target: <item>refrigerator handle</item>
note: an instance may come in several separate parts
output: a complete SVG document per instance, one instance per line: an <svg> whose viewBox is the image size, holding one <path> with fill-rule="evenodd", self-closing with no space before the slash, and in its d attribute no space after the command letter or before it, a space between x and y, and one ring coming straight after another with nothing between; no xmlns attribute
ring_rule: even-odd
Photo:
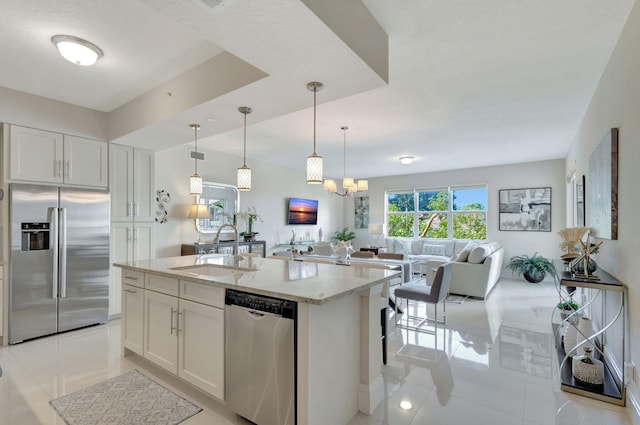
<svg viewBox="0 0 640 425"><path fill-rule="evenodd" d="M53 264L52 287L52 294L51 298L57 299L58 295L59 272L58 243L58 219L59 221L58 209L54 207L50 207L48 210L50 229L51 234L53 237L50 243L50 247L53 251Z"/></svg>
<svg viewBox="0 0 640 425"><path fill-rule="evenodd" d="M66 298L66 266L67 252L66 229L66 208L60 208L60 218L59 229L60 238L59 251L60 261L59 265L60 269L59 273L60 287L60 291L59 298Z"/></svg>

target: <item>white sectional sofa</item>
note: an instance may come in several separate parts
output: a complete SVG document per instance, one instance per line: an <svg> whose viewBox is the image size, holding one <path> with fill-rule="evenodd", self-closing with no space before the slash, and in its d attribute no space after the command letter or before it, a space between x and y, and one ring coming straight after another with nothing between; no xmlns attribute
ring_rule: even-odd
<svg viewBox="0 0 640 425"><path fill-rule="evenodd" d="M410 259L417 260L424 260L424 271L430 281L438 266L449 261L455 262L452 271L452 279L450 287L450 293L474 297L482 299L486 298L497 282L500 277L504 254L504 250L498 242L459 240L389 237L385 239L386 252L401 253Z"/></svg>

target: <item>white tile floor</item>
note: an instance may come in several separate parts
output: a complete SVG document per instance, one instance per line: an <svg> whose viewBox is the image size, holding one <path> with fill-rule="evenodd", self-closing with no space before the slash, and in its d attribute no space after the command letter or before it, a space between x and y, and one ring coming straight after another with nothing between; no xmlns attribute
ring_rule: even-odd
<svg viewBox="0 0 640 425"><path fill-rule="evenodd" d="M567 425L572 424L605 425L630 425L625 409L559 391L556 376L557 362L553 353L550 319L556 295L553 284L530 285L520 281L503 279L487 301L468 300L461 305L449 303L446 329L440 331L437 340L433 335L397 330L389 339L389 363L382 368L387 397L371 416L357 415L348 425L433 425L444 424ZM132 358L120 357L120 322L114 321L109 324L49 337L9 347L0 347L0 366L4 370L0 382L0 425L64 424L47 402L52 399L136 368L205 409L184 423L185 425L212 424L249 424L228 411L225 407L182 384L165 373ZM409 401L413 407L409 410L400 409L400 401Z"/></svg>

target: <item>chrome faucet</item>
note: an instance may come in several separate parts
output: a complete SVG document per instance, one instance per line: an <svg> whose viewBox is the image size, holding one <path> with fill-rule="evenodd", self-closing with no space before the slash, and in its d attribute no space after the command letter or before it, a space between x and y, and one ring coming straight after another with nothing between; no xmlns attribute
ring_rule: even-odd
<svg viewBox="0 0 640 425"><path fill-rule="evenodd" d="M243 257L239 255L239 234L238 230L236 226L230 223L224 223L219 227L213 242L218 244L219 240L219 236L222 229L226 227L231 227L235 233L234 256L234 263L237 267L239 265L239 261L243 259Z"/></svg>

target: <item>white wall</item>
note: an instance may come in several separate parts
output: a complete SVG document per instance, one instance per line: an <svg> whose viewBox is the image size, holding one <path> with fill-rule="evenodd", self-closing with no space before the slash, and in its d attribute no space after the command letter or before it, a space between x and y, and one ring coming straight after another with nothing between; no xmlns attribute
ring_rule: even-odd
<svg viewBox="0 0 640 425"><path fill-rule="evenodd" d="M640 252L640 227L637 223L637 214L640 209L640 197L638 189L640 178L640 118L640 33L640 4L636 3L594 94L573 142L566 162L568 170L575 163L577 175L587 174L587 187L589 183L588 163L590 154L611 127L619 127L618 228L618 240L605 240L596 259L599 266L614 275L628 286L628 330L630 343L628 360L640 366L640 283L638 282L637 263ZM640 389L637 379L628 386L629 412L635 424L640 424Z"/></svg>
<svg viewBox="0 0 640 425"><path fill-rule="evenodd" d="M7 88L0 86L0 122L18 125L66 134L106 141L108 117L107 113L94 110Z"/></svg>
<svg viewBox="0 0 640 425"><path fill-rule="evenodd" d="M505 249L505 257L507 261L511 256L524 254L531 255L536 251L549 258L559 257L561 253L559 247L560 239L556 232L565 227L566 206L565 199L565 164L563 159L498 166L464 169L441 172L427 173L369 179L370 223L384 223L384 195L386 190L421 188L440 188L448 185L455 186L486 184L488 188L488 196L487 239L500 242ZM551 232L533 232L499 231L498 212L498 190L511 188L552 187ZM345 204L345 225L354 226L353 198ZM363 246L371 241L366 229L356 231L358 238L355 242L356 246Z"/></svg>
<svg viewBox="0 0 640 425"><path fill-rule="evenodd" d="M343 221L343 199L336 197L331 197L323 190L322 185L307 185L304 171L272 166L255 160L248 159L247 164L252 170L252 190L248 192L240 192L240 207L243 212L249 206L255 207L263 222L254 223L254 231L260 232L257 239L266 241L268 251L273 249L274 245L288 243L294 230L298 238L308 233L314 240L318 241L318 231L321 227L326 241L335 230L341 228ZM163 257L180 255L180 244L193 242L198 238L193 219L187 219L188 210L194 198L189 195L188 181L190 176L194 171L194 161L189 158L189 151L194 148L188 144L156 152L155 184L157 189L165 189L170 193L172 201L168 205L168 223L156 224L156 257ZM205 150L205 161L198 161L198 171L204 180L236 185L236 169L242 165L242 158L222 153ZM319 200L318 226L286 225L288 197L294 197ZM240 231L246 230L245 223L241 221L238 226ZM214 235L203 235L203 240L211 240ZM306 158L299 158L303 164Z"/></svg>

